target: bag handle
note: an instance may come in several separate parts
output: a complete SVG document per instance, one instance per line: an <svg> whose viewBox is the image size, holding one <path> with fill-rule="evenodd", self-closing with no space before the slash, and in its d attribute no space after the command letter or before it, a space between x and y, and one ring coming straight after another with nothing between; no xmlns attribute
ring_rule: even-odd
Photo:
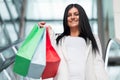
<svg viewBox="0 0 120 80"><path fill-rule="evenodd" d="M49 33L48 27L46 27L46 40L47 40L46 44L47 48L50 47L51 43Z"/></svg>

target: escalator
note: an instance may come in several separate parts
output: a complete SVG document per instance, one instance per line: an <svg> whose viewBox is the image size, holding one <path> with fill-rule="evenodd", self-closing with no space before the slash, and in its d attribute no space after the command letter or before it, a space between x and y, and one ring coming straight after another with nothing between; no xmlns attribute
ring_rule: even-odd
<svg viewBox="0 0 120 80"><path fill-rule="evenodd" d="M1 18L0 29L0 39L1 37L0 42L0 80L16 80L14 74L12 70L12 65L14 62L16 53L18 48L21 43L22 43L23 39L17 39L17 37L13 36L14 37L10 37L10 35L15 35L14 31L15 32L13 28L12 27L10 31L13 31L11 32L9 32L6 27L7 27L5 23L4 24L4 20L3 22Z"/></svg>
<svg viewBox="0 0 120 80"><path fill-rule="evenodd" d="M13 74L12 68L15 58L15 57L17 50L17 44L21 42L22 41L18 42L17 43L6 48L2 51L0 53L0 65L1 63L0 68L0 80L16 80L14 77L14 72Z"/></svg>
<svg viewBox="0 0 120 80"><path fill-rule="evenodd" d="M20 30L19 25L20 24L19 21L20 13L19 15L16 15L15 17L15 12L13 10L13 6L15 10L16 9L17 9L16 13L18 14L17 11L19 11L19 14L20 12L20 6L21 8L19 1L24 1L22 0L0 0L0 6L1 4L0 11L0 80L16 80L20 79L18 80L22 79L15 76L18 76L14 74L12 70L13 65L15 58L15 57L17 50L22 42L23 42L24 39L19 37L20 36L19 31ZM19 9L17 5L17 4L19 4ZM7 15L8 17L5 16ZM16 6L15 4L16 2Z"/></svg>

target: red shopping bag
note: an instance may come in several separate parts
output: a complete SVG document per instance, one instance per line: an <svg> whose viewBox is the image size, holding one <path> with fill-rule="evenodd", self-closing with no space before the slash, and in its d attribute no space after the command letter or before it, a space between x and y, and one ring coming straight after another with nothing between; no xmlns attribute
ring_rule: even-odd
<svg viewBox="0 0 120 80"><path fill-rule="evenodd" d="M46 28L46 66L44 70L42 75L42 79L48 78L55 77L55 76L57 72L60 61L60 58L55 50L52 45L50 39L49 35L48 28Z"/></svg>

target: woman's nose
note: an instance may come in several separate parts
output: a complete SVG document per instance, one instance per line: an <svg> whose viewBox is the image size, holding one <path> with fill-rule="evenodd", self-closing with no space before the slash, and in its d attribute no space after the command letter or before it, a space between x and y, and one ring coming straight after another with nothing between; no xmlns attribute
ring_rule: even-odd
<svg viewBox="0 0 120 80"><path fill-rule="evenodd" d="M73 15L72 14L71 19L75 19L75 16Z"/></svg>

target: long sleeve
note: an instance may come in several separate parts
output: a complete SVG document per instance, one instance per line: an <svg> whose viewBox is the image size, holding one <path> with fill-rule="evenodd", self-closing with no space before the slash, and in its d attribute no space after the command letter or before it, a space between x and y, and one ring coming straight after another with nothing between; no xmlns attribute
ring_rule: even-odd
<svg viewBox="0 0 120 80"><path fill-rule="evenodd" d="M96 53L94 60L95 70L95 72L97 80L108 80L108 75L105 69L104 61L103 60L102 55L102 51L100 41L98 37L96 35L95 38L99 49L99 53Z"/></svg>

